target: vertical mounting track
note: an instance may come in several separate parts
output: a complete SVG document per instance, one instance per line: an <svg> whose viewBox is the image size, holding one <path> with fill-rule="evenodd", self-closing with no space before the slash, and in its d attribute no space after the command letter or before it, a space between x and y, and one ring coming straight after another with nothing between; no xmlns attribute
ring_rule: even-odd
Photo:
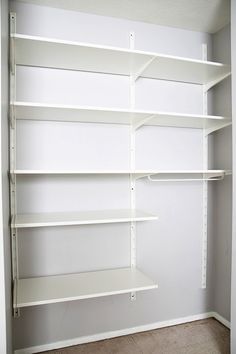
<svg viewBox="0 0 236 354"><path fill-rule="evenodd" d="M15 304L16 302L17 282L19 277L18 262L18 240L17 229L11 226L11 238L12 260L12 267L13 289L13 300ZM10 140L10 171L14 171L16 167L16 123L14 107L12 106L9 113ZM14 103L16 96L16 75L15 52L15 45L14 38L10 37L10 101ZM11 217L11 221L13 221L15 217L17 209L16 188L16 176L12 174L10 176L10 199ZM16 30L16 13L10 13L10 34L15 34ZM14 308L13 313L14 317L18 317L20 314L19 308Z"/></svg>
<svg viewBox="0 0 236 354"><path fill-rule="evenodd" d="M208 182L203 180L203 222L202 243L202 247L201 274L202 272L201 279L201 285L202 289L206 289L207 277L207 254L208 232ZM208 137L206 129L203 129L203 169L206 170L208 169ZM203 115L208 115L208 103L207 90L203 84ZM207 59L207 44L202 44L202 59L206 61Z"/></svg>
<svg viewBox="0 0 236 354"><path fill-rule="evenodd" d="M132 221L130 227L130 261L131 267L136 267L136 225L135 221ZM133 171L135 170L135 130L133 126L132 122L130 122L130 170ZM131 172L130 177L130 206L132 211L136 210L135 209L135 176ZM135 76L131 74L130 77L130 110L134 110L135 106ZM134 45L135 37L134 32L130 32L130 49L134 51ZM131 296L131 300L136 300L136 293L132 291Z"/></svg>

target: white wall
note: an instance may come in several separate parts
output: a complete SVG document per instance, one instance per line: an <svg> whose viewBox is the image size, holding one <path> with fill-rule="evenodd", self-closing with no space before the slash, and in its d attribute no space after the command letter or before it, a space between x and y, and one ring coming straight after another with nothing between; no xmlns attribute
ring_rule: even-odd
<svg viewBox="0 0 236 354"><path fill-rule="evenodd" d="M1 150L0 157L0 239L0 354L12 353L11 332L11 316L12 312L11 295L11 278L10 255L9 217L9 210L8 173L8 95L8 0L1 0L0 5L1 6L0 13L1 14L0 23L1 41L0 46L1 56L0 54L1 85L0 90L1 104L0 119L1 117L0 134L0 146Z"/></svg>
<svg viewBox="0 0 236 354"><path fill-rule="evenodd" d="M232 353L236 352L236 207L235 201L236 179L236 175L234 172L233 177L233 222L232 259L232 274L231 279L232 283L231 294L231 351ZM236 1L232 0L231 3L231 51L232 73L232 105L233 127L233 171L235 171L236 163L236 145L235 141L236 137L236 126L235 122L236 112Z"/></svg>
<svg viewBox="0 0 236 354"><path fill-rule="evenodd" d="M137 207L158 214L159 221L139 223L137 227L137 266L159 282L159 289L137 294L137 301L131 302L128 295L123 295L22 309L20 318L14 320L14 348L21 348L172 319L212 311L212 257L213 233L209 232L209 258L208 285L206 290L201 290L202 185L198 182L187 183L151 184L146 179L137 182ZM135 31L135 48L201 59L202 53L202 43L208 43L211 54L211 37L205 34L145 24L23 4L12 3L12 9L17 12L17 32L26 34L37 35L124 47L129 47L129 31ZM125 126L21 121L17 127L17 168L111 168L128 168L129 130ZM24 277L120 267L129 265L129 224L119 224L25 230L19 231L20 276ZM125 178L91 177L87 178L75 177L18 177L18 212L59 211L117 208L129 207L129 181ZM128 77L20 67L17 71L17 100L93 105L125 108L129 107ZM199 130L154 127L145 127L137 131L136 168L182 169L202 169L202 134ZM198 113L202 113L202 92L200 86L155 80L139 79L136 89L136 108Z"/></svg>
<svg viewBox="0 0 236 354"><path fill-rule="evenodd" d="M214 269L213 273L214 285L214 310L226 319L230 321L230 303L231 281L231 253L232 231L232 181L231 177L227 177L223 182L214 184L213 197L215 207L213 211L214 253ZM228 127L215 133L213 140L213 159L215 168L222 168L228 170L232 170L232 128ZM214 88L213 89L213 98L214 114L232 117L231 107L231 78L228 78ZM231 54L230 47L230 25L213 35L213 56L216 61L222 62L230 65Z"/></svg>

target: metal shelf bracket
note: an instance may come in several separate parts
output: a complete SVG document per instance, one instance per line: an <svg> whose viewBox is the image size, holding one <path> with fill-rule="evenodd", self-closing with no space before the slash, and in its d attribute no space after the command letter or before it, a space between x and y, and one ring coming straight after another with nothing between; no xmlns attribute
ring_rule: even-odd
<svg viewBox="0 0 236 354"><path fill-rule="evenodd" d="M205 93L211 89L213 87L219 83L224 80L228 77L231 76L231 72L225 74L221 76L220 76L216 79L212 81L207 84L203 85L203 89Z"/></svg>
<svg viewBox="0 0 236 354"><path fill-rule="evenodd" d="M219 122L221 123L217 124L214 126L210 128L207 128L203 131L205 132L205 136L207 136L212 133L220 129L222 129L228 126L232 125L232 122L227 122L223 123Z"/></svg>
<svg viewBox="0 0 236 354"><path fill-rule="evenodd" d="M156 116L154 115L156 114L153 114L149 115L140 121L133 125L133 129L136 130L143 126L143 125L149 121Z"/></svg>
<svg viewBox="0 0 236 354"><path fill-rule="evenodd" d="M13 297L13 304L17 303L17 282L19 278L18 259L18 237L16 228L12 227L11 230L11 245L12 261ZM10 111L10 118L9 116L10 124L10 171L14 171L16 167L16 127L15 110L14 106L11 106ZM14 103L16 96L16 75L15 52L15 41L11 36L10 41L10 101ZM11 216L11 220L14 220L17 210L16 183L16 176L10 172L9 176L10 188L10 200ZM16 13L10 13L10 34L13 35L16 33ZM13 317L20 317L20 312L18 308L13 306Z"/></svg>
<svg viewBox="0 0 236 354"><path fill-rule="evenodd" d="M10 107L10 127L11 129L15 129L16 123L15 108L12 104Z"/></svg>
<svg viewBox="0 0 236 354"><path fill-rule="evenodd" d="M156 58L154 55L153 57L146 62L134 75L133 78L134 76L134 81L137 81L140 77L142 74L148 67Z"/></svg>
<svg viewBox="0 0 236 354"><path fill-rule="evenodd" d="M202 191L203 199L202 232L202 244L201 267L201 288L206 290L207 282L207 263L208 241L208 182L203 180L203 193ZM203 143L203 169L206 170L208 169L208 137L206 129L203 129L203 137L202 135ZM203 90L202 94L203 100L203 114L206 115L208 114L208 96L207 92L206 87L203 86ZM207 61L208 57L207 49L208 51L207 44L202 44L202 59Z"/></svg>
<svg viewBox="0 0 236 354"><path fill-rule="evenodd" d="M130 260L131 268L135 268L136 264L136 222L132 221L130 225ZM131 124L130 129L130 167L131 171L135 170L135 130ZM130 173L130 205L131 209L135 210L135 198L136 180L134 175ZM130 110L134 110L135 106L135 78L132 74L130 77ZM135 32L130 32L130 49L134 51L135 36ZM131 301L136 300L136 292L131 292Z"/></svg>

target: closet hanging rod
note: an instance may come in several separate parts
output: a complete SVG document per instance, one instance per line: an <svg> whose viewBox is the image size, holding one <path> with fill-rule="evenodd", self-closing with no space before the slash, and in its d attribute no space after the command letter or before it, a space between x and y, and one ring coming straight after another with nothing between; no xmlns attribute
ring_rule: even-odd
<svg viewBox="0 0 236 354"><path fill-rule="evenodd" d="M164 179L155 179L150 176L147 176L148 180L152 182L176 182L193 181L217 181L222 180L224 179L224 175L222 176L221 176L213 178L190 178L180 178L170 179L172 178Z"/></svg>

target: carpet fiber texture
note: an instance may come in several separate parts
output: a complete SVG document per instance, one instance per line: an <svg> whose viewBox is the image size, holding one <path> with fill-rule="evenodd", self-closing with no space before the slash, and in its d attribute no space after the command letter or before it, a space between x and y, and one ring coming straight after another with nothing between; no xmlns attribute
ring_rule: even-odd
<svg viewBox="0 0 236 354"><path fill-rule="evenodd" d="M230 354L230 331L224 326L214 319L210 318L211 319L202 320L189 323L150 331L134 334L106 340L75 346L45 352L43 353L60 354Z"/></svg>

